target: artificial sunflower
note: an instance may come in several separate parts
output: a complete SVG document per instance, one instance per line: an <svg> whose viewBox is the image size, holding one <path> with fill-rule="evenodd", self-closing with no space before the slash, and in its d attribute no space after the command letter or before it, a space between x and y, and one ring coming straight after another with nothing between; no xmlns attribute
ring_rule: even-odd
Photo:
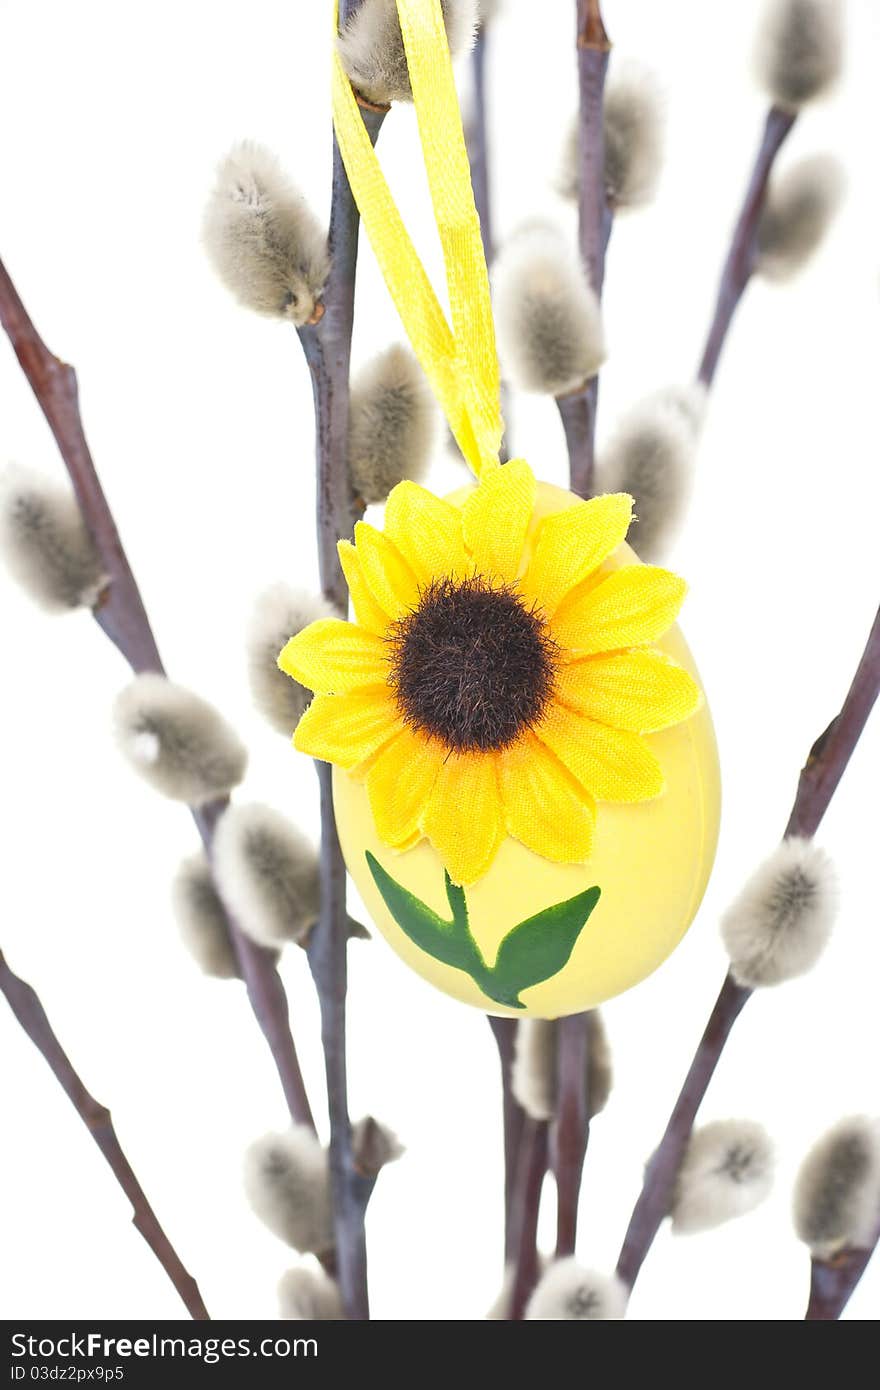
<svg viewBox="0 0 880 1390"><path fill-rule="evenodd" d="M536 481L526 462L519 460L487 470L459 506L405 481L387 499L384 532L362 522L355 527L355 542L338 545L356 620L320 619L289 640L278 660L282 669L316 694L293 735L296 748L364 779L377 832L386 845L401 851L428 837L455 883L468 885L485 874L506 834L554 863L582 863L590 858L598 802L641 802L660 795L664 778L657 758L642 736L686 720L700 705L700 689L690 674L650 645L672 625L685 594L685 582L665 569L641 564L612 569L607 563L625 539L632 517L632 499L624 493L602 496L535 519Z"/></svg>

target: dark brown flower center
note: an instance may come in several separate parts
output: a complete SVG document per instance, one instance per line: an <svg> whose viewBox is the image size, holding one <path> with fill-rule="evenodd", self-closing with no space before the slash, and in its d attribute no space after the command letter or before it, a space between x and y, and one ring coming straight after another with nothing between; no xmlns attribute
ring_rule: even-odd
<svg viewBox="0 0 880 1390"><path fill-rule="evenodd" d="M541 619L528 608L512 587L493 587L478 576L463 580L441 579L422 592L417 609L396 623L389 639L393 645L390 680L408 726L443 739L455 751L487 751L507 747L542 713L552 693L556 649Z"/></svg>

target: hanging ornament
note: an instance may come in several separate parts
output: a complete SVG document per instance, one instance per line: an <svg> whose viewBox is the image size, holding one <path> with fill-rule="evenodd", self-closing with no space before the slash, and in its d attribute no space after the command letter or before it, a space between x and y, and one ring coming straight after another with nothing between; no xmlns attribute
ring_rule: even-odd
<svg viewBox="0 0 880 1390"><path fill-rule="evenodd" d="M591 1008L649 975L677 945L699 907L713 861L719 820L719 772L713 729L692 657L675 623L686 585L668 570L641 564L626 542L633 502L623 493L586 500L537 480L524 459L500 465L499 379L487 275L439 0L397 0L428 176L445 259L452 323L448 324L397 211L338 57L334 65L334 117L342 158L373 249L411 340L477 482L444 500L406 481L389 494L382 531L362 522L338 550L351 597L352 620L320 619L291 639L278 659L283 670L316 693L293 738L299 751L333 764L336 823L347 867L377 927L404 960L443 991L488 1011L552 1018Z"/></svg>

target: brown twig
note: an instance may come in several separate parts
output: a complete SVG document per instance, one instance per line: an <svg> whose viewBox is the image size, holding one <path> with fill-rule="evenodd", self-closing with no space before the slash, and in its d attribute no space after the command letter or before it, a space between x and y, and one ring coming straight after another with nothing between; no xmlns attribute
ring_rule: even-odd
<svg viewBox="0 0 880 1390"><path fill-rule="evenodd" d="M842 710L814 744L800 775L796 796L785 832L787 836L810 836L814 835L842 776L876 701L880 687L880 610L878 608L866 646Z"/></svg>
<svg viewBox="0 0 880 1390"><path fill-rule="evenodd" d="M577 0L577 51L580 99L579 133L580 147L579 241L582 261L590 284L600 298L603 289L605 252L610 232L610 214L605 193L604 164L603 95L610 45L602 19L599 0ZM560 1022L559 1079L554 1151L557 1192L557 1252L570 1253L574 1249L578 1203L588 1136L586 1080L588 1068L590 1023L589 1014L580 1014ZM598 376L578 390L556 399L568 447L570 488L581 497L591 497L593 488ZM537 1237L537 1211L518 1214L515 1258L513 1317L519 1317L538 1273L537 1249L528 1244ZM527 1125L523 1141L529 1140L530 1152L521 1156L533 1181L518 1185L518 1201L528 1192L538 1202L542 1184L528 1166L547 1161L549 1150L546 1133L541 1143Z"/></svg>
<svg viewBox="0 0 880 1390"><path fill-rule="evenodd" d="M317 763L321 803L321 914L309 944L309 959L320 1003L330 1126L330 1162L336 1234L338 1281L347 1318L364 1321L369 1315L364 1219L374 1180L358 1172L353 1156L347 1088L346 1043L347 943L346 871L336 833L330 765ZM321 590L342 615L347 612L348 593L337 555L337 540L350 536L362 509L350 485L347 455L350 363L359 225L359 213L334 139L330 229L331 270L324 295L324 313L317 322L298 331L312 377L316 424L317 524ZM375 144L386 112L362 104L361 113L371 138ZM351 1L340 4L340 23L344 23L357 5Z"/></svg>
<svg viewBox="0 0 880 1390"><path fill-rule="evenodd" d="M633 1211L616 1268L621 1279L632 1288L648 1252L671 1205L675 1184L696 1117L732 1028L752 991L742 987L727 975L662 1138L646 1170L643 1186ZM835 792L880 691L880 617L878 613L852 683L837 717L814 746L801 778L785 834L815 834Z"/></svg>
<svg viewBox="0 0 880 1390"><path fill-rule="evenodd" d="M810 1291L805 1320L838 1320L866 1270L880 1242L880 1225L878 1225L869 1244L864 1248L847 1248L828 1260L812 1258Z"/></svg>
<svg viewBox="0 0 880 1390"><path fill-rule="evenodd" d="M708 388L713 383L720 356L735 312L754 269L757 250L757 231L770 175L778 152L794 124L797 114L772 106L767 116L761 141L721 277L713 317L698 372L698 381Z"/></svg>
<svg viewBox="0 0 880 1390"><path fill-rule="evenodd" d="M76 372L48 349L37 332L2 262L0 262L0 320L53 434L72 481L84 518L110 580L94 611L95 620L136 673L147 671L165 674L151 625L87 444L79 408ZM228 928L251 1005L272 1052L291 1115L296 1122L314 1125L289 1025L287 1000L271 953L257 946L240 931L232 915L227 911ZM224 799L207 808L190 808L204 843L210 853L215 823L226 804Z"/></svg>
<svg viewBox="0 0 880 1390"><path fill-rule="evenodd" d="M365 1213L375 1182L375 1175L367 1176L358 1170L352 1147L352 1133L348 1105L346 1036L347 954L347 928L345 867L337 837L332 795L332 769L327 763L318 763L321 814L321 915L309 941L308 957L320 1003L322 1048L324 1052L331 1134L330 1165L336 1239L336 1272L347 1318L364 1321L369 1318L365 1224Z"/></svg>
<svg viewBox="0 0 880 1390"><path fill-rule="evenodd" d="M679 1171L697 1114L732 1028L751 991L739 987L728 974L724 981L662 1138L646 1169L643 1186L631 1217L617 1265L618 1276L631 1290L649 1250L670 1208Z"/></svg>
<svg viewBox="0 0 880 1390"><path fill-rule="evenodd" d="M515 1194L517 1165L526 1117L525 1112L515 1098L512 1088L512 1070L518 1021L514 1019L489 1016L488 1021L496 1041L501 1069L505 1174L504 1179L505 1229L504 1246L506 1263L514 1259L514 1222L513 1207Z"/></svg>
<svg viewBox="0 0 880 1390"><path fill-rule="evenodd" d="M487 118L487 64L489 48L489 27L481 22L471 53L472 106L465 131L475 205L479 216L482 242L487 266L491 266L495 256L494 225L490 181Z"/></svg>
<svg viewBox="0 0 880 1390"><path fill-rule="evenodd" d="M591 498L594 489L595 455L595 434L599 379L597 375L576 390L556 398L556 404L564 430L569 462L569 481L571 491L581 498Z"/></svg>
<svg viewBox="0 0 880 1390"><path fill-rule="evenodd" d="M589 281L597 296L601 298L604 280L604 266L610 220L604 177L604 88L611 45L603 24L599 0L577 0L577 53L580 97L579 116L580 174L579 185L579 243L582 262ZM575 1248L579 1196L589 1133L587 1082L591 1028L589 1012L560 1020L557 1031L558 1042L557 1103L553 1147L557 1194L557 1256L572 1254ZM596 418L599 382L597 375L579 390L557 399L568 447L571 490L583 498L593 495Z"/></svg>
<svg viewBox="0 0 880 1390"><path fill-rule="evenodd" d="M578 211L580 256L588 281L600 300L603 292L606 254L612 223L612 212L607 200L604 172L604 90L611 45L604 27L599 0L577 0L577 56L579 87L579 108L578 129L579 151ZM597 375L578 389L555 399L565 433L569 464L571 490L585 499L593 495L595 466L595 438L598 404L599 380Z"/></svg>
<svg viewBox="0 0 880 1390"><path fill-rule="evenodd" d="M42 1055L85 1125L131 1205L133 1224L166 1272L193 1320L210 1320L197 1284L185 1268L162 1227L122 1149L109 1110L97 1101L86 1088L56 1036L40 1000L33 988L13 972L0 951L0 988L21 1027Z"/></svg>
<svg viewBox="0 0 880 1390"><path fill-rule="evenodd" d="M487 267L491 269L496 253L490 173L487 96L487 61L489 49L489 27L484 21L480 26L471 52L472 106L465 129L465 137L470 167L473 195L480 222L482 244ZM502 380L500 388L502 417L505 424L505 434L499 453L500 462L507 462L509 457L510 413L510 392Z"/></svg>
<svg viewBox="0 0 880 1390"><path fill-rule="evenodd" d="M590 285L601 296L604 278L604 255L607 242L606 227L608 212L604 175L604 130L603 109L604 89L611 45L603 24L599 0L577 0L577 51L579 90L579 141L580 163L579 198L579 237L581 256Z"/></svg>
<svg viewBox="0 0 880 1390"><path fill-rule="evenodd" d="M537 1248L537 1229L541 1196L548 1165L549 1127L547 1122L525 1117L519 1149L513 1202L512 1259L513 1276L510 1299L509 1320L522 1320L526 1305L539 1276L539 1258Z"/></svg>
<svg viewBox="0 0 880 1390"><path fill-rule="evenodd" d="M224 911L234 950L252 1009L274 1059L289 1113L294 1123L306 1125L315 1131L315 1124L299 1062L292 1033L287 995L276 966L277 956L272 952L261 948L242 932L230 910L224 905ZM229 803L228 797L190 810L208 856L212 860L216 825Z"/></svg>
<svg viewBox="0 0 880 1390"><path fill-rule="evenodd" d="M66 466L84 518L93 537L109 582L93 614L97 622L136 672L162 672L161 659L144 606L107 501L97 476L84 433L79 405L77 377L74 368L53 355L40 339L4 266L0 262L0 320L51 429Z"/></svg>
<svg viewBox="0 0 880 1390"><path fill-rule="evenodd" d="M554 1163L557 1191L557 1258L571 1255L575 1252L578 1218L578 1207L584 1163L589 1142L590 1098L588 1093L589 1059L593 1036L593 1015L588 1012L560 1019L557 1025L557 1088L558 1100L554 1130Z"/></svg>
<svg viewBox="0 0 880 1390"><path fill-rule="evenodd" d="M646 1171L643 1187L633 1212L619 1258L618 1273L631 1289L658 1231L669 1210L680 1165L699 1109L732 1027L750 994L727 976L662 1139ZM758 226L774 161L797 116L774 107L768 112L762 137L721 277L713 315L698 373L698 381L709 388L712 384L732 320L755 266ZM877 685L877 622L853 684L859 683L861 696L852 701L852 690L839 716L818 740L803 771L786 834L814 834L863 727L871 705L864 705L873 657L874 699ZM833 739L835 746L826 765L826 748Z"/></svg>
<svg viewBox="0 0 880 1390"><path fill-rule="evenodd" d="M495 255L494 229L490 180L487 110L487 85L488 27L484 21L479 27L471 55L472 89L472 107L465 131L474 200L480 221L481 237L487 268L491 268ZM512 1207L517 1161L525 1114L512 1094L511 1079L517 1021L489 1015L488 1021L497 1045L501 1070L505 1174L504 1181L505 1221L504 1249L506 1262L512 1258ZM507 460L507 438L509 434L509 408L508 393L502 382L501 391L502 414L505 421L505 439L500 455L502 463Z"/></svg>

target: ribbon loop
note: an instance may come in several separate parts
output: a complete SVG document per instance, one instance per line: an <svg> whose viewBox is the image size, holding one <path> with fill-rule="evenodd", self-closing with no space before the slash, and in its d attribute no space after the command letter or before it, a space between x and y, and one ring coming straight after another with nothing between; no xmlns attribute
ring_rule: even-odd
<svg viewBox="0 0 880 1390"><path fill-rule="evenodd" d="M442 407L461 451L477 476L487 467L496 466L503 433L497 354L486 264L440 0L396 0L435 218L443 252L452 322L450 327L398 209L360 115L357 102L337 50L333 56L333 116L337 140L351 188L378 263L413 348Z"/></svg>

